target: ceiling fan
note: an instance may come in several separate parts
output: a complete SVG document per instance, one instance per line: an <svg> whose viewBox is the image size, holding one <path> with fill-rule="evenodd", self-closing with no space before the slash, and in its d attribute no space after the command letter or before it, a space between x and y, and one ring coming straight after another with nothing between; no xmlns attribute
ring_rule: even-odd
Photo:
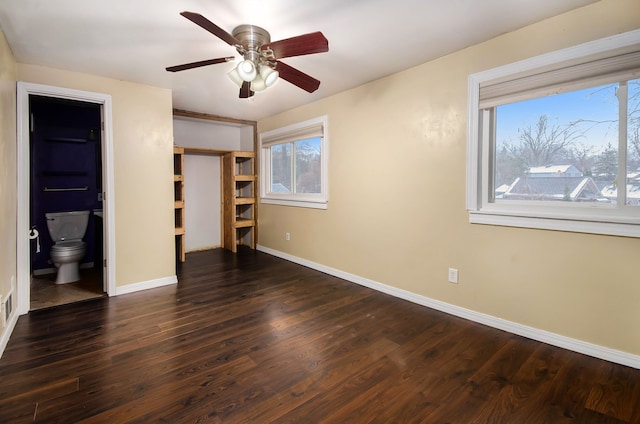
<svg viewBox="0 0 640 424"><path fill-rule="evenodd" d="M240 88L240 98L247 98L253 96L256 91L260 91L272 85L279 77L310 93L319 89L320 81L278 60L283 58L317 53L328 52L328 41L321 32L315 32L277 41L271 42L269 33L263 28L252 25L241 25L235 28L230 34L201 15L197 13L185 11L180 14L211 33L235 48L244 59L228 75ZM206 60L168 67L167 71L176 72L194 68L233 61L234 56Z"/></svg>

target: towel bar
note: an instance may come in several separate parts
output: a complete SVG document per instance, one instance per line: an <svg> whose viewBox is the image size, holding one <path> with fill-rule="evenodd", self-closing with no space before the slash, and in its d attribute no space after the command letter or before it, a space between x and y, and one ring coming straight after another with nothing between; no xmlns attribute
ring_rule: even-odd
<svg viewBox="0 0 640 424"><path fill-rule="evenodd" d="M43 190L45 192L54 192L73 191L86 191L88 190L88 186L83 186L85 187L64 188L54 188L44 187Z"/></svg>

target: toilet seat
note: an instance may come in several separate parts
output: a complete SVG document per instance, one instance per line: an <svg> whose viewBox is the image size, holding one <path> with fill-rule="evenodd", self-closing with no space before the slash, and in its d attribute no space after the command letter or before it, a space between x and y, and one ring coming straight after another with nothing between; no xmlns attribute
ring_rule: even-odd
<svg viewBox="0 0 640 424"><path fill-rule="evenodd" d="M56 243L52 246L52 251L65 252L72 252L72 251L84 249L86 245L86 243L80 240L73 241L63 241Z"/></svg>

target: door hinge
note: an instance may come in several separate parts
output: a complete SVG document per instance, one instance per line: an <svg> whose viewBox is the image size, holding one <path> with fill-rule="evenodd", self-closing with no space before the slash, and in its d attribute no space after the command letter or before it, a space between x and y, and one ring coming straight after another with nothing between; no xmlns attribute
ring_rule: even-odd
<svg viewBox="0 0 640 424"><path fill-rule="evenodd" d="M105 267L106 269L107 265L107 261L105 258L103 261L103 267Z"/></svg>

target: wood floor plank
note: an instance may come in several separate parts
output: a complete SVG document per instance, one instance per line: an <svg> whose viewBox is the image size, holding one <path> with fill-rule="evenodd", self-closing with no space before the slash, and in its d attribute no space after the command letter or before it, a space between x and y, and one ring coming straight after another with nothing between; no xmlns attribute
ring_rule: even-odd
<svg viewBox="0 0 640 424"><path fill-rule="evenodd" d="M631 422L634 414L634 409L640 402L640 386L634 383L628 378L629 369L611 366L610 369L610 374L599 380L593 385L585 402L585 407L589 410L618 419L624 422Z"/></svg>
<svg viewBox="0 0 640 424"><path fill-rule="evenodd" d="M481 413L474 418L474 422L490 422L498 420L502 417L509 416L516 418L526 405L543 403L552 385L553 381L558 372L565 364L562 359L555 356L556 349L547 345L540 345L524 363L514 376L512 381L487 402Z"/></svg>
<svg viewBox="0 0 640 424"><path fill-rule="evenodd" d="M20 317L0 363L0 422L5 423L260 423L519 423L640 423L640 371L567 351L454 317L255 251L242 250L235 254L220 249L187 254L187 261L178 265L178 285L42 310Z"/></svg>

